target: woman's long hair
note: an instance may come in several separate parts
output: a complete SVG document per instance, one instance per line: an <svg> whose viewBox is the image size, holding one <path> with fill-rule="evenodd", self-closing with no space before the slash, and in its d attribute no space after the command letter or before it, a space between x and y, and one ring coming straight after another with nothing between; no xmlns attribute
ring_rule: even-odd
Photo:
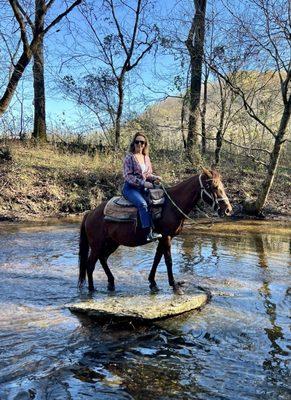
<svg viewBox="0 0 291 400"><path fill-rule="evenodd" d="M149 145L148 140L145 134L141 132L137 132L134 136L130 144L129 151L132 153L134 153L135 147L135 141L138 136L142 136L145 140L145 144L143 148L142 153L144 155L148 155L149 153Z"/></svg>

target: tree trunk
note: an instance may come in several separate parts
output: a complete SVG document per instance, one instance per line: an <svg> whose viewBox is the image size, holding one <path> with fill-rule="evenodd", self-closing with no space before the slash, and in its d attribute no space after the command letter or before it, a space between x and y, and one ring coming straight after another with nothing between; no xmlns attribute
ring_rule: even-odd
<svg viewBox="0 0 291 400"><path fill-rule="evenodd" d="M23 98L20 103L20 125L19 138L20 140L24 140L25 139L24 124L24 109Z"/></svg>
<svg viewBox="0 0 291 400"><path fill-rule="evenodd" d="M220 156L222 145L222 131L219 129L217 132L216 137L216 141L215 158L215 164L218 165L220 161Z"/></svg>
<svg viewBox="0 0 291 400"><path fill-rule="evenodd" d="M216 135L216 139L215 160L215 164L218 165L220 161L220 156L222 145L222 140L224 135L223 133L223 129L225 116L226 100L223 90L222 84L220 79L218 79L219 83L220 90L221 104L220 116L219 125Z"/></svg>
<svg viewBox="0 0 291 400"><path fill-rule="evenodd" d="M207 70L205 75L205 79L203 84L204 88L203 99L203 103L201 113L201 120L202 138L202 154L204 155L206 152L206 116L207 102L208 88L208 84L209 70Z"/></svg>
<svg viewBox="0 0 291 400"><path fill-rule="evenodd" d="M120 142L121 124L121 119L123 110L124 98L124 93L123 84L124 78L122 75L118 80L118 106L116 115L115 130L115 146L118 150L120 147Z"/></svg>
<svg viewBox="0 0 291 400"><path fill-rule="evenodd" d="M188 127L187 150L189 159L193 162L200 162L200 159L198 147L199 124L198 123L200 115L200 100L201 92L202 70L202 65L204 49L205 26L205 22L206 0L194 0L195 6L195 13L186 43L186 45L190 55L191 71L190 96L189 117Z"/></svg>
<svg viewBox="0 0 291 400"><path fill-rule="evenodd" d="M40 39L37 44L34 50L33 55L34 59L33 70L34 100L34 128L32 136L37 141L45 142L47 140L46 129L45 97L45 90L44 67L44 39L42 33L44 29L45 1L46 0L35 0L35 35L40 35Z"/></svg>
<svg viewBox="0 0 291 400"><path fill-rule="evenodd" d="M187 147L187 141L185 133L185 125L186 109L187 97L187 93L186 93L183 98L182 102L181 113L181 129L183 145L184 149L188 148Z"/></svg>
<svg viewBox="0 0 291 400"><path fill-rule="evenodd" d="M274 148L270 156L270 162L268 168L267 175L263 183L259 194L257 199L255 203L255 208L258 213L264 206L267 200L268 195L271 188L278 165L283 144L283 139L290 119L291 105L291 98L290 96L288 102L285 107L280 124L279 130L275 140Z"/></svg>
<svg viewBox="0 0 291 400"><path fill-rule="evenodd" d="M33 27L33 38L30 44L28 42L28 37L26 31L25 24L20 6L17 1L10 1L10 4L13 9L14 14L19 23L21 31L21 37L24 49L23 52L14 68L13 72L10 78L6 89L0 101L0 117L4 114L8 107L25 69L28 65L38 44L38 42L44 34ZM56 17L45 30L46 33L59 22L75 7L81 3L81 0L77 0L63 12ZM39 19L43 22L47 9L52 5L53 1L49 1L47 5L45 4L45 0L35 0L35 8L40 5L39 11L41 8L43 15L39 14Z"/></svg>
<svg viewBox="0 0 291 400"><path fill-rule="evenodd" d="M8 107L17 87L18 83L22 76L25 69L29 63L32 57L32 52L29 50L25 50L22 54L19 60L15 66L14 70L11 76L6 90L4 94L0 100L0 117L4 114Z"/></svg>
<svg viewBox="0 0 291 400"><path fill-rule="evenodd" d="M44 69L43 44L43 40L41 40L34 55L33 75L34 87L34 128L32 136L35 140L44 142L47 140L46 127L46 122L45 99L45 92Z"/></svg>
<svg viewBox="0 0 291 400"><path fill-rule="evenodd" d="M275 139L274 147L270 156L270 162L267 171L267 175L260 189L260 191L256 200L254 203L245 203L244 207L246 211L253 214L257 214L261 212L267 201L268 196L274 180L275 175L277 170L281 152L284 141L284 137L288 123L290 119L291 107L291 95L288 100L284 107L284 111L281 120L279 129Z"/></svg>

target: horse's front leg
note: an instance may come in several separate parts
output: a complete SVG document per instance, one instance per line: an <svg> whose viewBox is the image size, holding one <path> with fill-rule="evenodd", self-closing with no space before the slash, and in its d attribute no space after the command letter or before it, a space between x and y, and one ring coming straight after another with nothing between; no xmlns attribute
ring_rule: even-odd
<svg viewBox="0 0 291 400"><path fill-rule="evenodd" d="M156 283L155 278L156 271L164 252L163 249L163 247L162 240L159 240L159 241L154 259L154 260L148 279L150 283L150 286L149 286L152 292L156 292L160 290L159 289Z"/></svg>
<svg viewBox="0 0 291 400"><path fill-rule="evenodd" d="M164 255L165 261L167 268L168 277L169 285L172 286L175 293L180 295L184 294L184 293L181 287L181 283L175 282L173 274L173 270L172 265L173 265L172 261L171 250L171 242L172 238L169 236L165 238L164 245Z"/></svg>

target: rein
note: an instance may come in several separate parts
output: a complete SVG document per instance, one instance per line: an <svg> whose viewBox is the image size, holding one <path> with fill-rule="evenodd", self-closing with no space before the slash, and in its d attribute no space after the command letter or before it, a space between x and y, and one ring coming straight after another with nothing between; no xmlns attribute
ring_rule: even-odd
<svg viewBox="0 0 291 400"><path fill-rule="evenodd" d="M160 184L163 190L167 197L175 208L187 219L192 223L198 225L202 225L194 219L185 214L181 208L176 204L167 191L162 181L160 181ZM208 219L211 219L211 225L206 226L210 229L213 225L213 218L203 211L199 209L199 208L196 204L196 206L201 213L205 215ZM209 195L205 188L203 186L199 189L202 189L203 188L208 195ZM200 176L199 174L199 182L200 180L201 174ZM201 195L201 199L203 200L202 197L202 193Z"/></svg>

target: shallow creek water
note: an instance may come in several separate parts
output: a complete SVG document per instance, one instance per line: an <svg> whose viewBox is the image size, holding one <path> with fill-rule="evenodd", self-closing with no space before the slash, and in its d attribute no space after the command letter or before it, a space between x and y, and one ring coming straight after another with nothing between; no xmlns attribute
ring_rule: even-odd
<svg viewBox="0 0 291 400"><path fill-rule="evenodd" d="M203 309L150 326L126 326L102 324L85 317L77 317L66 308L67 304L90 298L86 289L80 294L76 288L79 224L60 223L35 225L0 224L0 399L52 399L115 399L290 399L289 375L290 335L288 325L290 301L288 266L290 251L290 229L272 229L272 224L245 223L237 222L219 226L215 229L199 233L192 227L185 228L184 233L173 241L173 257L175 278L187 280L188 286L199 285L212 291L212 299ZM108 259L118 287L114 295L144 291L145 296L149 295L147 280L156 245L152 243L139 249L120 248ZM107 296L105 275L98 263L94 275L97 292L93 296ZM161 262L157 275L157 282L164 293L169 291L165 263Z"/></svg>

